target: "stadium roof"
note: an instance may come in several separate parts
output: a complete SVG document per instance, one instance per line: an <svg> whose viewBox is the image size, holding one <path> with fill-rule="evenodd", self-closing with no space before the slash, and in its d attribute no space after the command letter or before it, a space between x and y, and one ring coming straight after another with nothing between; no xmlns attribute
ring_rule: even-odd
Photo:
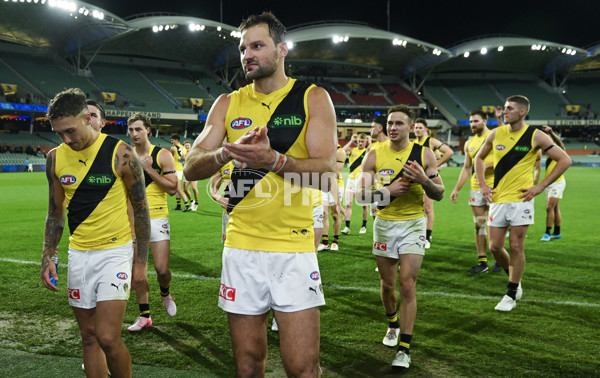
<svg viewBox="0 0 600 378"><path fill-rule="evenodd" d="M439 74L469 72L526 73L541 77L558 74L564 75L571 70L599 69L600 65L600 45L590 52L577 47L517 36L498 36L480 37L446 48L363 24L346 22L321 22L289 28L288 40L294 43L287 60L296 75L324 72L330 76L340 72L357 72L364 77L375 75L391 75L400 79L420 76L422 81L431 73ZM171 14L158 13L140 14L124 20L108 11L80 1L64 0L5 0L0 2L0 40L31 47L46 49L65 58L83 55L89 64L98 54L153 58L195 64L226 75L240 68L237 51L238 38L235 27L210 20Z"/></svg>

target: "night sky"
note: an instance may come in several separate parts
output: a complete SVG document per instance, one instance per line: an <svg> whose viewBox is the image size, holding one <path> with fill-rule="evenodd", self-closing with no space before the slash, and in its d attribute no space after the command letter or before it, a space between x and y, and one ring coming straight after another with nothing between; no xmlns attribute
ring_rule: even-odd
<svg viewBox="0 0 600 378"><path fill-rule="evenodd" d="M368 0L364 6L354 6L355 1L272 1L202 0L198 1L180 0L115 1L107 0L87 0L91 4L96 5L123 18L135 14L151 12L169 12L213 20L236 26L248 15L270 9L289 29L297 25L321 21L344 20L363 22L384 30L390 31L448 48L466 39L491 35L518 35L586 48L600 43L600 29L597 18L600 13L600 0L571 0L560 6L554 6L557 2L536 0L516 2L460 0L456 1L390 1L390 18L387 11L388 0ZM223 11L221 19L221 3Z"/></svg>

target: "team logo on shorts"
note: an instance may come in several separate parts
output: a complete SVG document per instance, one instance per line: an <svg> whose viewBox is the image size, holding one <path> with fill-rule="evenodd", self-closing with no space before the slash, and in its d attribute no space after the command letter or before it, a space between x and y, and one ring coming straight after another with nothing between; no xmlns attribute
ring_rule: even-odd
<svg viewBox="0 0 600 378"><path fill-rule="evenodd" d="M228 287L221 283L220 288L219 296L223 298L228 301L235 301L235 296L236 290L237 289Z"/></svg>
<svg viewBox="0 0 600 378"><path fill-rule="evenodd" d="M390 176L394 174L396 172L392 169L382 169L377 173L382 176Z"/></svg>
<svg viewBox="0 0 600 378"><path fill-rule="evenodd" d="M496 150L502 151L506 149L506 146L499 144L498 146L497 144L495 148L498 149Z"/></svg>
<svg viewBox="0 0 600 378"><path fill-rule="evenodd" d="M244 118L240 117L235 119L231 122L231 127L236 130L239 130L247 128L252 124L252 120L248 118Z"/></svg>
<svg viewBox="0 0 600 378"><path fill-rule="evenodd" d="M123 272L120 272L116 274L116 276L117 278L122 280L126 280L128 277L127 273Z"/></svg>
<svg viewBox="0 0 600 378"><path fill-rule="evenodd" d="M319 272L318 271L314 271L310 274L310 278L315 281L319 280L320 276Z"/></svg>
<svg viewBox="0 0 600 378"><path fill-rule="evenodd" d="M373 244L373 248L377 250L383 251L387 251L387 244L385 243L374 242Z"/></svg>
<svg viewBox="0 0 600 378"><path fill-rule="evenodd" d="M71 175L63 175L60 177L60 181L62 185L70 185L74 184L77 180L75 176Z"/></svg>
<svg viewBox="0 0 600 378"><path fill-rule="evenodd" d="M80 294L79 289L71 289L69 287L68 291L69 297L71 299L77 300L80 300Z"/></svg>

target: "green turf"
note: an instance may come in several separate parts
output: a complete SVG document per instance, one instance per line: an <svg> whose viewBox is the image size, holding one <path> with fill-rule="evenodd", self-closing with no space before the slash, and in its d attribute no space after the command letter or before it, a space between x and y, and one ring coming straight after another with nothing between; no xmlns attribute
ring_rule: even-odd
<svg viewBox="0 0 600 378"><path fill-rule="evenodd" d="M525 246L527 265L523 281L524 295L514 311L506 314L492 310L504 293L507 279L505 273L492 273L472 276L464 272L476 263L471 212L467 204L468 188L463 188L457 205L448 199L459 172L459 168L445 168L441 173L446 186L446 197L435 205L436 218L431 249L427 251L417 286L419 307L411 350L412 364L406 375L415 376L597 376L600 369L597 357L600 353L600 273L599 202L596 197L600 186L600 168L571 167L567 173L567 188L560 204L563 215L562 239L546 243L538 241L544 231L545 215L543 194L536 199L536 224L531 226ZM59 293L53 293L43 288L39 279L39 264L47 204L47 184L43 173L0 173L0 242L3 248L0 258L0 376L83 376L80 367L81 345L76 324L67 301L65 264L60 267ZM171 212L173 291L178 307L178 316L170 319L161 307L155 275L150 275L153 328L132 336L124 329L137 317L137 306L132 296L125 319L123 337L133 356L134 375L154 377L185 376L231 376L235 374L226 317L217 306L221 258L220 229L220 208L207 198L205 181L199 183L201 201L198 212ZM326 376L349 377L383 376L397 374L389 367L395 351L380 344L387 327L378 292L378 279L371 250L371 218L367 235L358 235L360 211L355 205L351 235L341 237L339 252L320 252L319 258L327 303L321 311L321 365ZM283 376L278 349L278 334L269 331L268 376ZM61 262L66 262L67 234L60 243Z"/></svg>

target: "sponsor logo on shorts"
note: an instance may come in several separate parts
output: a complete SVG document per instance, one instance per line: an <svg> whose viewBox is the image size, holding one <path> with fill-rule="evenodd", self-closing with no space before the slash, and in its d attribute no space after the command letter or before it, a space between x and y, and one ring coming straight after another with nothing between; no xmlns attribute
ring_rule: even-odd
<svg viewBox="0 0 600 378"><path fill-rule="evenodd" d="M498 149L496 150L502 151L506 149L506 146L499 144L498 146L497 144L495 148Z"/></svg>
<svg viewBox="0 0 600 378"><path fill-rule="evenodd" d="M120 283L116 285L113 283L111 283L111 286L115 287L118 292L120 288L121 283L120 285Z"/></svg>
<svg viewBox="0 0 600 378"><path fill-rule="evenodd" d="M393 175L395 171L392 169L382 169L377 173L382 176L389 176Z"/></svg>
<svg viewBox="0 0 600 378"><path fill-rule="evenodd" d="M60 177L60 181L62 185L70 185L74 184L77 180L75 176L71 175L63 175Z"/></svg>
<svg viewBox="0 0 600 378"><path fill-rule="evenodd" d="M377 250L383 251L387 251L387 244L385 243L374 242L373 244L373 248Z"/></svg>
<svg viewBox="0 0 600 378"><path fill-rule="evenodd" d="M252 120L248 118L239 117L241 118L239 118L234 119L231 123L231 127L236 130L239 130L247 128L252 124Z"/></svg>
<svg viewBox="0 0 600 378"><path fill-rule="evenodd" d="M68 290L69 298L72 299L76 300L80 300L80 293L79 289L73 289L69 288Z"/></svg>
<svg viewBox="0 0 600 378"><path fill-rule="evenodd" d="M123 272L120 272L116 274L116 276L117 278L122 280L126 280L128 277L127 273Z"/></svg>
<svg viewBox="0 0 600 378"><path fill-rule="evenodd" d="M236 290L235 288L227 287L226 285L222 284L221 283L220 288L219 296L223 298L228 301L235 301L235 296Z"/></svg>
<svg viewBox="0 0 600 378"><path fill-rule="evenodd" d="M310 278L315 281L319 280L320 276L319 272L318 271L314 271L310 274Z"/></svg>

